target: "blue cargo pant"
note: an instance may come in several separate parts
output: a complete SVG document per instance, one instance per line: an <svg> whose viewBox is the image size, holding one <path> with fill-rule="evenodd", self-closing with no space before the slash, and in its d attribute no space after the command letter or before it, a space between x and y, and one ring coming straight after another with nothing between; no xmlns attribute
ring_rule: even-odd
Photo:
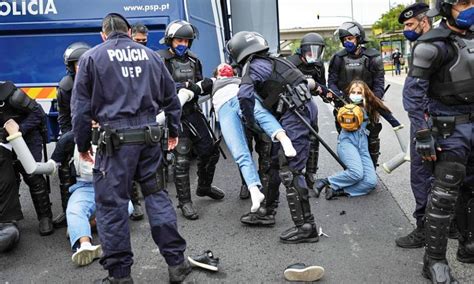
<svg viewBox="0 0 474 284"><path fill-rule="evenodd" d="M146 192L152 191L158 187L156 175L157 169L162 160L161 149L159 145L154 146L125 144L115 151L112 156L98 153L96 157L94 172L94 180L96 207L97 226L104 254L100 262L112 277L121 278L130 275L133 254L131 249L128 208L132 190L132 180L139 183L145 196L145 204L153 239L159 248L168 265L173 266L184 262L184 252L186 248L186 242L178 232L176 214L166 191L161 187L158 192L147 195Z"/></svg>
<svg viewBox="0 0 474 284"><path fill-rule="evenodd" d="M410 157L411 161L410 166L410 177L411 187L413 194L415 198L416 206L413 215L417 222L417 226L420 226L423 221L430 191L432 185L433 179L431 170L426 166L418 153L415 148L415 144L410 142ZM414 141L415 135L415 131L412 125L410 128L410 141Z"/></svg>

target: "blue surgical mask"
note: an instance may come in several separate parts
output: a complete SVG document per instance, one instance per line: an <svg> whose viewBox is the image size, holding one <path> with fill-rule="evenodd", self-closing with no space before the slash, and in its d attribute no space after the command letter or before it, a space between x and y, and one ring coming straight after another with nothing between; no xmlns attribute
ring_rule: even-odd
<svg viewBox="0 0 474 284"><path fill-rule="evenodd" d="M185 55L187 51L188 47L184 45L179 45L175 47L174 50L177 55L181 57Z"/></svg>
<svg viewBox="0 0 474 284"><path fill-rule="evenodd" d="M357 47L354 43L349 41L345 41L343 44L343 45L347 52L352 54L356 51Z"/></svg>
<svg viewBox="0 0 474 284"><path fill-rule="evenodd" d="M403 33L405 37L406 38L410 41L416 41L421 35L421 33L419 33L414 30L404 30Z"/></svg>
<svg viewBox="0 0 474 284"><path fill-rule="evenodd" d="M349 96L350 100L355 104L361 104L363 101L363 96L359 94L351 93Z"/></svg>
<svg viewBox="0 0 474 284"><path fill-rule="evenodd" d="M456 24L459 28L464 29L469 29L473 24L474 26L474 7L471 7L463 11L461 11L456 19Z"/></svg>

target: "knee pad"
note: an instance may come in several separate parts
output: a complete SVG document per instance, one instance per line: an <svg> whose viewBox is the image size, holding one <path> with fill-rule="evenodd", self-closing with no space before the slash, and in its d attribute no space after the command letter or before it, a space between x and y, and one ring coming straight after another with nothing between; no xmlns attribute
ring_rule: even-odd
<svg viewBox="0 0 474 284"><path fill-rule="evenodd" d="M279 172L279 176L281 180L285 187L290 187L293 185L293 181L294 177L292 172L291 171L288 167L283 167Z"/></svg>
<svg viewBox="0 0 474 284"><path fill-rule="evenodd" d="M180 139L179 140L178 144L175 149L176 152L181 155L188 155L191 151L192 147L192 143L191 139L185 137Z"/></svg>
<svg viewBox="0 0 474 284"><path fill-rule="evenodd" d="M177 155L176 156L176 162L175 167L176 177L178 177L178 175L185 174L189 174L190 162L190 156L189 154L185 155L179 154Z"/></svg>
<svg viewBox="0 0 474 284"><path fill-rule="evenodd" d="M435 180L431 194L431 203L435 208L444 210L451 212L454 210L459 192L459 188L463 181L465 176L465 166L459 162L439 161L436 165L434 173Z"/></svg>

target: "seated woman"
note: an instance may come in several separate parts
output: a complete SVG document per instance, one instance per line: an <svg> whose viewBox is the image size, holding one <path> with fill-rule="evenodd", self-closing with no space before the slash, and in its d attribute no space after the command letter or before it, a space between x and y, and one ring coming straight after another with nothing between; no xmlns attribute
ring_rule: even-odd
<svg viewBox="0 0 474 284"><path fill-rule="evenodd" d="M215 72L216 79L214 81L212 93L212 101L221 126L221 131L225 141L235 161L238 165L250 192L252 203L251 212L256 212L264 198L260 190L262 185L255 165L247 143L244 126L242 123L240 106L237 96L240 82L240 78L234 77L234 71L230 65L223 63L218 66ZM280 142L286 156L293 157L296 155L296 151L282 127L273 115L263 107L261 103L257 100L255 105L254 112L256 123L274 142Z"/></svg>
<svg viewBox="0 0 474 284"><path fill-rule="evenodd" d="M390 111L383 103L380 99L375 96L365 82L356 80L349 85L349 97L353 104L361 106L364 113L364 120L359 129L355 131L342 130L338 138L338 142L337 151L339 156L348 168L327 178L319 179L316 185L315 192L318 197L320 193L325 187L326 191L325 196L328 201L337 196L361 196L369 193L377 186L377 179L375 170L368 148L368 132L366 128L369 120L371 122L378 122L380 114L395 128L401 125L393 116Z"/></svg>

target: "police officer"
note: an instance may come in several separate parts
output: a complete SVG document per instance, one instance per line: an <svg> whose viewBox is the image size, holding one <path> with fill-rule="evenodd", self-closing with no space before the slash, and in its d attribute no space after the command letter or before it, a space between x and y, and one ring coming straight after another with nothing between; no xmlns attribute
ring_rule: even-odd
<svg viewBox="0 0 474 284"><path fill-rule="evenodd" d="M457 255L458 261L473 263L474 259L474 133L474 16L474 2L470 0L437 0L435 9L429 11L428 16L442 15L443 19L439 27L432 30L419 37L413 49L413 57L409 75L417 80L407 81L405 88L414 90L404 101L404 106L408 113L415 131L416 149L423 159L434 163L434 182L426 209L426 245L424 258L423 275L434 283L457 283L451 273L446 257L447 238L451 218L455 213L460 234ZM429 121L425 120L425 103L429 114Z"/></svg>
<svg viewBox="0 0 474 284"><path fill-rule="evenodd" d="M22 91L14 86L12 82L4 82L2 85L2 96L0 99L0 125L3 125L10 118L14 120L19 124L23 137L35 160L39 163L42 159L42 146L45 136L45 122L46 116L42 108L36 101L31 99ZM14 157L14 162L13 164L18 185L20 184L20 173L29 188L33 203L39 222L39 232L41 236L51 235L54 231L52 220L51 204L49 196L49 189L46 181L43 175L27 174L20 162ZM0 135L1 140L5 142L6 135Z"/></svg>
<svg viewBox="0 0 474 284"><path fill-rule="evenodd" d="M198 219L198 214L192 204L191 198L189 173L192 150L197 154L198 158L198 183L196 195L209 197L216 200L222 199L225 195L222 190L212 184L217 163L220 155L218 145L213 139L210 133L211 130L198 104L198 97L203 91L195 82L203 80L201 63L197 56L189 50L193 41L197 36L197 29L187 21L177 20L172 22L167 26L164 37L160 40L160 44L166 44L170 48L158 51L176 84L176 89L187 88L195 92L195 98L183 106L182 112L179 144L175 150L176 161L175 168L175 182L180 208L185 218L192 220ZM205 88L203 83L204 92L212 90L212 83Z"/></svg>
<svg viewBox="0 0 474 284"><path fill-rule="evenodd" d="M311 98L304 75L292 64L286 60L272 57L267 54L269 47L266 41L259 33L243 31L235 34L227 44L227 48L232 58L239 64L243 65L243 74L238 96L245 124L250 127L255 124L254 111L255 99L261 99L263 104L275 115L290 138L297 152L296 158L286 158L280 150L280 144L274 144L272 150L272 163L273 173L279 170L279 175L273 175L272 180L278 182L269 186L268 191L274 194L278 191L280 181L285 185L287 192L287 198L292 218L296 226L283 232L280 236L280 240L285 243L315 242L319 240L314 217L311 212L308 196L308 188L302 172L308 159L309 143L309 131L297 116L278 95L284 93L294 103L298 104L298 110L307 121L312 121L315 113L314 106L308 102ZM265 203L260 207L266 207Z"/></svg>
<svg viewBox="0 0 474 284"><path fill-rule="evenodd" d="M384 94L384 71L382 59L378 50L371 48L367 48L362 45L368 41L363 28L358 22L344 22L335 33L345 48L335 54L332 58L329 65L328 84L329 88L338 93L345 92L351 81L358 79L364 81L374 93L378 97L382 99ZM379 155L380 145L379 134L382 128L381 123L371 123L366 127L370 131L369 138L369 153L376 168ZM336 121L336 127L340 132L340 127ZM335 101L337 106L341 106L339 101ZM335 110L333 115L337 116L337 110Z"/></svg>
<svg viewBox="0 0 474 284"><path fill-rule="evenodd" d="M0 167L2 171L0 178L0 253L11 250L19 240L20 234L16 222L23 219L19 197L19 185L15 176L16 174L13 166L14 156L11 145L7 143L6 138L8 135L3 125L11 118L19 120L19 118L7 104L11 99L12 92L16 91L15 86L10 82L0 82ZM35 113L29 112L23 120L28 116L34 119Z"/></svg>
<svg viewBox="0 0 474 284"><path fill-rule="evenodd" d="M148 37L148 28L144 25L140 23L138 23L132 26L132 40L145 46L147 45Z"/></svg>
<svg viewBox="0 0 474 284"><path fill-rule="evenodd" d="M299 49L297 49L296 53L286 58L295 65L308 79L312 79L319 86L312 89L312 94L325 96L327 92L326 89L325 67L322 61L322 56L325 45L323 37L317 33L308 33L302 37ZM316 173L318 168L319 148L319 140L314 135L310 133L310 149L305 174L306 181L309 188L313 188L316 178ZM318 128L317 113L315 119L312 123L312 127L318 132ZM316 98L312 98L312 103L316 105Z"/></svg>
<svg viewBox="0 0 474 284"><path fill-rule="evenodd" d="M69 187L76 183L75 174L70 166L73 155L75 143L74 142L74 136L72 132L71 113L71 109L70 105L71 101L72 89L79 59L90 47L87 43L81 42L77 42L68 46L63 54L64 62L66 67L67 73L60 81L57 90L57 98L59 115L58 120L61 132L61 136L58 142L63 145L61 148L64 153L58 155L53 152L52 159L59 162L58 173L60 184L60 189L61 201L63 212L56 217L53 221L53 225L57 228L67 226L65 213L69 197Z"/></svg>
<svg viewBox="0 0 474 284"><path fill-rule="evenodd" d="M96 156L94 171L94 179L97 225L103 250L103 256L100 262L110 273L101 283L133 283L130 273L133 263L128 222L128 205L132 189L132 179L139 183L143 193L150 223L152 236L169 266L170 282L182 282L191 269L189 263L184 258L186 243L178 232L176 214L163 184L163 177L157 174L157 169L162 161L160 142L161 131L156 122L156 116L161 108L165 111L169 128L169 137L168 147L172 149L177 145L180 111L180 105L173 81L158 55L150 49L132 41L130 27L126 19L118 14L112 13L103 18L101 35L104 42L85 53L79 63L79 68L74 85L72 100L72 116L73 130L78 149L84 159L90 159L89 154L91 147L91 124L94 119L100 126L99 150Z"/></svg>
<svg viewBox="0 0 474 284"><path fill-rule="evenodd" d="M416 228L407 235L396 239L397 246L405 248L416 248L423 247L425 242L424 215L429 193L431 189L432 177L432 173L425 164L416 150L413 143L410 143L410 156L411 160L410 167L410 179L412 191L416 202L415 209L413 216L416 220ZM398 19L399 23L404 25L404 29L403 34L409 41L414 42L423 34L427 33L431 28L431 19L426 14L429 9L428 5L424 3L416 3L409 6L401 12ZM418 79L408 76L405 82L403 94L403 98L404 102L408 100L414 90L408 87L413 85L413 81ZM410 138L413 142L415 135L415 127L411 122L410 131Z"/></svg>

